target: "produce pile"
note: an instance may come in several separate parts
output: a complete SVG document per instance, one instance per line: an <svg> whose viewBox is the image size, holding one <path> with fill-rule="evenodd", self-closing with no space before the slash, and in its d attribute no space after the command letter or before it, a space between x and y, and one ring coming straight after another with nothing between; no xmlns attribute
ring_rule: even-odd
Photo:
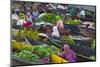
<svg viewBox="0 0 100 67"><path fill-rule="evenodd" d="M23 37L27 37L35 41L38 41L39 39L39 34L38 36L39 32L40 31L35 30L37 29L33 30L30 28L29 29L25 28L23 29L22 29L16 32L15 35L16 36Z"/></svg>
<svg viewBox="0 0 100 67"><path fill-rule="evenodd" d="M50 60L50 55L53 54L58 54L59 51L62 51L56 47L52 45L50 46L46 44L39 45L33 46L32 46L28 44L26 44L26 47L24 42L18 42L14 40L12 42L12 47L15 48L16 48L16 46L19 51L13 53L14 55L15 56L16 56L25 60L32 61L36 61L49 62ZM21 47L20 50L18 47ZM19 45L20 46L18 46L18 45Z"/></svg>
<svg viewBox="0 0 100 67"><path fill-rule="evenodd" d="M64 41L70 45L76 45L76 42L68 36L63 36L62 39Z"/></svg>
<svg viewBox="0 0 100 67"><path fill-rule="evenodd" d="M81 23L81 21L77 19L73 19L75 20L65 20L64 23L66 24L77 25Z"/></svg>
<svg viewBox="0 0 100 67"><path fill-rule="evenodd" d="M22 42L14 40L12 40L11 43L12 43L11 46L14 50L15 49L21 50L23 48L28 48L26 49L30 48L29 49L33 46L30 44L25 43L27 42Z"/></svg>
<svg viewBox="0 0 100 67"><path fill-rule="evenodd" d="M16 53L15 52L15 56L16 56L20 58L25 59L30 61L34 61L39 60L39 57L37 55L32 53L31 51L27 50L21 50L20 52Z"/></svg>
<svg viewBox="0 0 100 67"><path fill-rule="evenodd" d="M96 41L94 39L91 45L91 49L96 49Z"/></svg>
<svg viewBox="0 0 100 67"><path fill-rule="evenodd" d="M44 13L40 15L39 20L40 21L48 22L54 24L55 24L57 20L61 19L62 18L58 15L51 13Z"/></svg>

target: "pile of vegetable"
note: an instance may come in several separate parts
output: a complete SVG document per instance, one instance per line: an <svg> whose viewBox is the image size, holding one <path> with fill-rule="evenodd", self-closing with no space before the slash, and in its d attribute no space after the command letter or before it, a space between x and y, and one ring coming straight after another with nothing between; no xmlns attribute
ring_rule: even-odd
<svg viewBox="0 0 100 67"><path fill-rule="evenodd" d="M91 49L95 49L96 47L96 41L94 39L91 45Z"/></svg>
<svg viewBox="0 0 100 67"><path fill-rule="evenodd" d="M81 21L77 19L73 19L75 20L65 20L64 23L67 24L77 25L81 23Z"/></svg>
<svg viewBox="0 0 100 67"><path fill-rule="evenodd" d="M19 13L20 20L21 19L25 19L26 18L24 13Z"/></svg>
<svg viewBox="0 0 100 67"><path fill-rule="evenodd" d="M14 49L22 50L20 49L24 48L28 48L26 49L30 48L29 49L33 46L30 44L25 43L27 42L21 42L14 40L11 41L11 47Z"/></svg>
<svg viewBox="0 0 100 67"><path fill-rule="evenodd" d="M96 60L96 58L97 57L93 56L88 57L92 60Z"/></svg>
<svg viewBox="0 0 100 67"><path fill-rule="evenodd" d="M91 12L87 11L86 12L86 16L90 16L90 17L95 15Z"/></svg>
<svg viewBox="0 0 100 67"><path fill-rule="evenodd" d="M44 13L39 17L39 21L41 21L48 22L53 24L56 23L57 19L58 20L62 18L58 15L51 13Z"/></svg>
<svg viewBox="0 0 100 67"><path fill-rule="evenodd" d="M25 28L21 30L17 32L16 31L16 36L25 37L27 37L35 41L38 41L39 39L39 34L38 36L39 32L39 31L35 29L35 30L30 29L32 28L28 29Z"/></svg>
<svg viewBox="0 0 100 67"><path fill-rule="evenodd" d="M18 47L19 44L20 46L19 45L20 49L17 48L19 51L18 52L14 52L14 55L20 58L31 61L36 61L49 62L50 58L49 58L51 54L59 54L57 53L61 50L56 47L52 45L50 46L46 44L40 45L30 46L28 43L26 47L25 44L22 42L12 41L12 47L15 48L16 48L16 46ZM22 45L21 46L21 44L22 44ZM24 45L23 46L23 44L24 44Z"/></svg>
<svg viewBox="0 0 100 67"><path fill-rule="evenodd" d="M62 40L69 44L70 45L75 45L77 43L75 41L68 36L62 36Z"/></svg>
<svg viewBox="0 0 100 67"><path fill-rule="evenodd" d="M34 55L31 51L27 50L21 50L20 52L16 53L15 52L15 56L16 56L23 59L31 61L35 61L39 60L39 56L35 54Z"/></svg>

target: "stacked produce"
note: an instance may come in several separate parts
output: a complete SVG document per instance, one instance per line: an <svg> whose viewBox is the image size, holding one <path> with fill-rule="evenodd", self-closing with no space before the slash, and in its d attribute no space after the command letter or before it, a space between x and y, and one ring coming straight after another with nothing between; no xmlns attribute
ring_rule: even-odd
<svg viewBox="0 0 100 67"><path fill-rule="evenodd" d="M34 61L39 60L39 56L37 56L37 55L32 53L31 51L27 50L21 50L20 52L16 53L15 52L15 56L16 56L23 59L31 61Z"/></svg>
<svg viewBox="0 0 100 67"><path fill-rule="evenodd" d="M46 44L39 45L33 46L29 44L27 44L23 42L18 42L14 40L12 42L12 48L19 50L17 53L16 50L13 54L15 55L13 56L16 56L25 60L32 61L36 61L49 62L50 60L51 53L52 54L56 54L57 55L60 50L61 52L61 50L54 46L53 45L49 46Z"/></svg>
<svg viewBox="0 0 100 67"><path fill-rule="evenodd" d="M33 30L30 28L29 30L25 28L21 30L17 32L16 31L16 36L25 37L27 37L35 41L38 41L39 39L39 34L38 36L39 32L37 30Z"/></svg>
<svg viewBox="0 0 100 67"><path fill-rule="evenodd" d="M96 60L96 58L97 57L93 56L88 57L92 60Z"/></svg>
<svg viewBox="0 0 100 67"><path fill-rule="evenodd" d="M95 49L96 47L96 43L94 39L91 45L91 49Z"/></svg>
<svg viewBox="0 0 100 67"><path fill-rule="evenodd" d="M26 18L24 13L19 13L20 20L21 19L25 19Z"/></svg>
<svg viewBox="0 0 100 67"><path fill-rule="evenodd" d="M62 39L64 41L70 45L75 45L76 44L75 41L68 36L63 36Z"/></svg>
<svg viewBox="0 0 100 67"><path fill-rule="evenodd" d="M57 19L58 20L62 18L58 15L51 13L44 13L39 17L39 21L41 21L48 22L53 24L56 23Z"/></svg>
<svg viewBox="0 0 100 67"><path fill-rule="evenodd" d="M32 45L28 44L25 42L19 42L15 40L12 40L11 42L11 46L12 48L21 50L23 48L27 48L27 49L32 47Z"/></svg>
<svg viewBox="0 0 100 67"><path fill-rule="evenodd" d="M75 20L65 20L64 23L67 24L77 25L81 23L81 21L77 19L73 19Z"/></svg>

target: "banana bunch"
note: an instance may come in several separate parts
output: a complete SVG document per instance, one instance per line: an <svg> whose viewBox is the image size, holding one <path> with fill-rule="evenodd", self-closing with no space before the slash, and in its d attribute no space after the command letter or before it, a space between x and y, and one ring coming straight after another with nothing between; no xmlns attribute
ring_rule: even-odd
<svg viewBox="0 0 100 67"><path fill-rule="evenodd" d="M28 31L26 36L30 38L35 41L38 41L39 39L39 34L38 36L39 32L37 30L31 31L33 30L30 30Z"/></svg>
<svg viewBox="0 0 100 67"><path fill-rule="evenodd" d="M17 36L23 37L27 37L35 41L38 41L39 39L39 34L38 36L39 32L36 30L33 31L31 28L29 30L25 28L22 30L20 30L14 34Z"/></svg>
<svg viewBox="0 0 100 67"><path fill-rule="evenodd" d="M33 46L24 42L19 42L15 40L12 40L11 43L11 47L15 49L20 49L18 50L25 48L31 48Z"/></svg>

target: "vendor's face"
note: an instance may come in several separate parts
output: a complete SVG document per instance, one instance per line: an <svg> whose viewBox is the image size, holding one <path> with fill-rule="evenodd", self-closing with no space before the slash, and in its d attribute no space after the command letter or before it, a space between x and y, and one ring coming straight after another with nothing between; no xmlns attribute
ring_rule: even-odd
<svg viewBox="0 0 100 67"><path fill-rule="evenodd" d="M69 46L70 45L64 45L64 49L63 47L64 51L68 51L70 49Z"/></svg>

